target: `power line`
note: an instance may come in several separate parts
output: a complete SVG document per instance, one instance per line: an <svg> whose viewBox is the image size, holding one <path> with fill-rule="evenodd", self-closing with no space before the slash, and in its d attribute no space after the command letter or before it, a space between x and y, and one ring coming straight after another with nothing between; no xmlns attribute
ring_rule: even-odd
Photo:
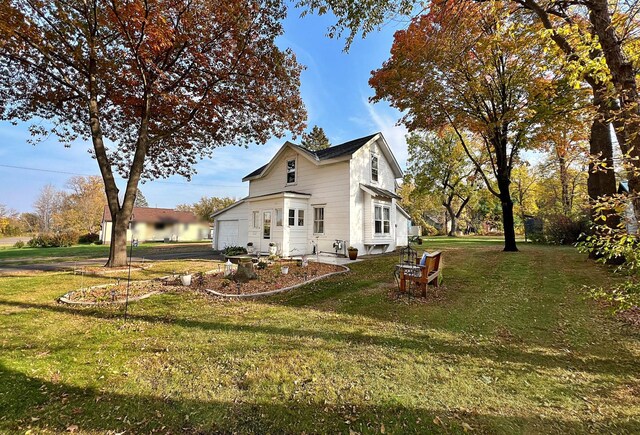
<svg viewBox="0 0 640 435"><path fill-rule="evenodd" d="M0 167L4 167L14 169L34 171L38 172L42 172L62 174L68 175L89 176L100 176L96 174L86 174L71 172L37 168L9 165L0 164ZM240 185L215 185L198 183L186 182L175 182L163 180L151 180L156 183L179 185L190 185L195 186L214 187L237 188L243 188L246 186Z"/></svg>

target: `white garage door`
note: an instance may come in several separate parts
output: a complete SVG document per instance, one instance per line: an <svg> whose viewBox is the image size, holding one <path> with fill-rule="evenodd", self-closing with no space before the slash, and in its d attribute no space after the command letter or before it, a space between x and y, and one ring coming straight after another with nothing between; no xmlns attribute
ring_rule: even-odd
<svg viewBox="0 0 640 435"><path fill-rule="evenodd" d="M228 221L218 221L217 244L217 249L221 250L228 246L239 246L239 220L230 220Z"/></svg>

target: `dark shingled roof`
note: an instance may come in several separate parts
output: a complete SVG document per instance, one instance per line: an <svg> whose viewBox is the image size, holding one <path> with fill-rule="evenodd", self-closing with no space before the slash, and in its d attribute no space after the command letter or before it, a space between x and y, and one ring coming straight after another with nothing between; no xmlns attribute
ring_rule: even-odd
<svg viewBox="0 0 640 435"><path fill-rule="evenodd" d="M245 178L253 177L259 175L268 165L268 163L267 163L244 177Z"/></svg>
<svg viewBox="0 0 640 435"><path fill-rule="evenodd" d="M348 142L321 150L314 152L314 153L320 161L352 154L364 145L375 136L379 133L356 139L352 140Z"/></svg>
<svg viewBox="0 0 640 435"><path fill-rule="evenodd" d="M353 154L356 151L363 146L379 133L376 133L371 135L353 140L321 150L313 151L307 149L301 146L295 145L294 146L307 153L313 156L317 159L321 161ZM264 169L269 165L267 163L244 177L245 179L260 175Z"/></svg>
<svg viewBox="0 0 640 435"><path fill-rule="evenodd" d="M385 189L379 188L374 186L363 184L361 184L361 187L365 189L374 196L379 197L391 199L392 198L399 199L402 198L398 195Z"/></svg>

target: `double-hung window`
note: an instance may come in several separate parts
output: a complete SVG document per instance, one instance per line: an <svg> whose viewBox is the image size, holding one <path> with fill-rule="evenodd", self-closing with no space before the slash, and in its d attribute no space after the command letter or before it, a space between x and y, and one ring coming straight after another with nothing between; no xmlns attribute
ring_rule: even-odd
<svg viewBox="0 0 640 435"><path fill-rule="evenodd" d="M296 219L295 221L296 210L294 209L289 209L288 212L288 225L291 226L295 226L295 225Z"/></svg>
<svg viewBox="0 0 640 435"><path fill-rule="evenodd" d="M292 184L296 183L296 159L289 159L291 160L287 160L287 164L286 183L288 184Z"/></svg>
<svg viewBox="0 0 640 435"><path fill-rule="evenodd" d="M324 232L324 207L315 207L314 210L314 231L312 231L316 234L323 234Z"/></svg>
<svg viewBox="0 0 640 435"><path fill-rule="evenodd" d="M389 234L390 232L390 208L385 206L375 205L374 210L374 231L376 235Z"/></svg>
<svg viewBox="0 0 640 435"><path fill-rule="evenodd" d="M378 166L378 158L375 154L371 154L371 180L374 182L378 182L378 174L379 170Z"/></svg>
<svg viewBox="0 0 640 435"><path fill-rule="evenodd" d="M289 209L288 212L288 226L290 227L297 226L301 227L304 226L304 210L302 209Z"/></svg>

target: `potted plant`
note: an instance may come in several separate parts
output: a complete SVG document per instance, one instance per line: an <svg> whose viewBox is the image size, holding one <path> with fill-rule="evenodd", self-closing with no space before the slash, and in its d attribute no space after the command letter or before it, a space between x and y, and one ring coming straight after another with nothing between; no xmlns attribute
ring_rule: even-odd
<svg viewBox="0 0 640 435"><path fill-rule="evenodd" d="M350 260L355 260L357 257L358 253L358 249L354 247L350 246L348 248L348 255Z"/></svg>
<svg viewBox="0 0 640 435"><path fill-rule="evenodd" d="M180 279L183 286L190 286L192 277L192 275L187 271L186 273L180 276Z"/></svg>
<svg viewBox="0 0 640 435"><path fill-rule="evenodd" d="M277 247L276 243L272 242L270 242L269 245L269 254L273 256L276 255L277 251Z"/></svg>
<svg viewBox="0 0 640 435"><path fill-rule="evenodd" d="M289 266L282 266L281 269L281 273L284 275L288 274L289 270Z"/></svg>
<svg viewBox="0 0 640 435"><path fill-rule="evenodd" d="M253 244L254 243L250 242L248 243L247 244L247 253L251 255L252 254L254 253L254 249Z"/></svg>

